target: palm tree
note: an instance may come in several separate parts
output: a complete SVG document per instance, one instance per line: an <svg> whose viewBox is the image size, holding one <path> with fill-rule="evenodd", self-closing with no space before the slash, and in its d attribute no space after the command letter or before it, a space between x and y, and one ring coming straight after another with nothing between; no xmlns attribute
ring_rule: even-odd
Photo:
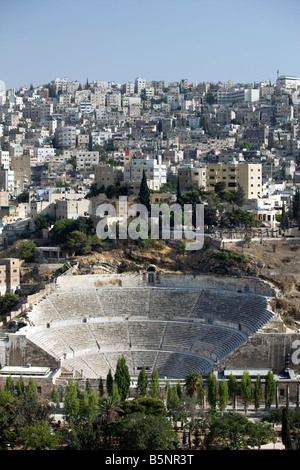
<svg viewBox="0 0 300 470"><path fill-rule="evenodd" d="M123 411L120 405L120 399L114 395L112 396L108 396L103 398L100 402L99 410L100 414L100 418L103 422L107 424L109 422L117 418L119 414Z"/></svg>
<svg viewBox="0 0 300 470"><path fill-rule="evenodd" d="M194 372L188 375L185 380L185 384L186 390L189 396L194 397L196 397L201 386L201 374L198 374Z"/></svg>

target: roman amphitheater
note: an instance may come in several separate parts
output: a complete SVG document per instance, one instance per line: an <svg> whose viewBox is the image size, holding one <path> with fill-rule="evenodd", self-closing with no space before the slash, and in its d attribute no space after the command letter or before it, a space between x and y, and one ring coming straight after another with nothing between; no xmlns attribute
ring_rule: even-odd
<svg viewBox="0 0 300 470"><path fill-rule="evenodd" d="M206 378L211 371L225 375L227 371L258 370L263 375L265 371L271 369L281 382L297 383L298 365L290 363L298 333L287 331L279 317L272 310L271 305L276 293L273 286L257 278L198 275L165 274L151 264L146 271L132 274L61 275L49 289L34 296L27 312L27 325L0 341L0 355L2 367L0 371L0 384L8 374L36 375L45 395L49 394L53 384L62 388L68 379L89 380L96 383L100 378L105 379L110 368L114 372L118 358L124 354L133 383L137 378L140 370L144 366L149 375L156 368L161 380L184 380L190 372L200 373Z"/></svg>

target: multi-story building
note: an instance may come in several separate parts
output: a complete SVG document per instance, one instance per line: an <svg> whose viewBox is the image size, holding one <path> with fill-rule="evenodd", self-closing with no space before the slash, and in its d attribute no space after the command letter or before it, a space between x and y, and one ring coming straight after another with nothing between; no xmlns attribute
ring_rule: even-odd
<svg viewBox="0 0 300 470"><path fill-rule="evenodd" d="M76 131L75 127L69 126L63 126L65 127L60 127L56 128L55 133L55 137L56 147L63 149L74 148L76 145Z"/></svg>
<svg viewBox="0 0 300 470"><path fill-rule="evenodd" d="M224 105L222 106L228 105L232 105L233 103L240 102L244 102L245 98L245 90L243 89L233 88L231 89L219 89L217 93L217 101L219 105Z"/></svg>
<svg viewBox="0 0 300 470"><path fill-rule="evenodd" d="M72 153L71 151L71 156L75 156L76 160L76 170L78 171L87 170L92 168L99 164L99 152L97 151L73 151Z"/></svg>
<svg viewBox="0 0 300 470"><path fill-rule="evenodd" d="M11 159L9 151L6 151L0 150L0 167L3 169L7 169L7 171L10 167L10 161Z"/></svg>
<svg viewBox="0 0 300 470"><path fill-rule="evenodd" d="M95 167L95 183L98 189L103 186L106 187L113 185L118 185L124 181L124 167L120 166L114 166L107 164L103 164Z"/></svg>
<svg viewBox="0 0 300 470"><path fill-rule="evenodd" d="M167 166L161 163L161 158L159 155L158 159L150 159L148 156L140 158L133 158L130 163L124 166L124 181L130 183L140 183L142 179L143 174L143 170L145 170L148 186L151 190L159 190L162 184L167 182Z"/></svg>
<svg viewBox="0 0 300 470"><path fill-rule="evenodd" d="M57 200L55 204L56 214L56 220L67 219L77 219L80 217L88 217L91 213L91 207L92 207L90 199L69 199L67 200Z"/></svg>
<svg viewBox="0 0 300 470"><path fill-rule="evenodd" d="M201 188L206 189L206 167L196 167L192 164L182 165L178 166L178 179L181 190L192 190Z"/></svg>
<svg viewBox="0 0 300 470"><path fill-rule="evenodd" d="M0 169L0 191L2 188L2 190L10 192L12 194L14 193L15 187L14 175L14 171L9 169Z"/></svg>
<svg viewBox="0 0 300 470"><path fill-rule="evenodd" d="M15 258L5 258L0 261L0 295L4 295L6 292L13 293L20 289L20 260Z"/></svg>
<svg viewBox="0 0 300 470"><path fill-rule="evenodd" d="M135 81L135 93L140 94L146 87L146 80L143 78L136 78Z"/></svg>
<svg viewBox="0 0 300 470"><path fill-rule="evenodd" d="M237 190L239 185L243 188L246 199L252 199L261 198L263 194L262 181L262 164L258 163L239 163L234 162L230 163L225 163L207 164L207 189L213 189L218 182L225 181L226 185L226 191L233 192Z"/></svg>
<svg viewBox="0 0 300 470"><path fill-rule="evenodd" d="M276 81L276 87L280 89L290 90L294 90L298 88L300 85L300 78L294 76L290 76L282 75L283 76L279 76Z"/></svg>

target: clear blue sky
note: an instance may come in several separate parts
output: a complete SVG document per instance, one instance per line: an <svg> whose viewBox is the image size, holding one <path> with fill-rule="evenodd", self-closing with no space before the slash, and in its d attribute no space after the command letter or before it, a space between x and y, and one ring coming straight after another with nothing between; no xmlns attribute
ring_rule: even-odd
<svg viewBox="0 0 300 470"><path fill-rule="evenodd" d="M300 48L300 0L216 0L212 1L194 0L31 0L0 0L0 34L1 54L0 77L6 84L6 88L44 84L58 77L65 77L69 80L79 80L84 84L86 79L124 83L142 77L149 81L156 80L175 81L186 77L189 82L196 81L224 82L231 80L244 83L266 80L276 81L277 68L281 74L300 76L299 52Z"/></svg>

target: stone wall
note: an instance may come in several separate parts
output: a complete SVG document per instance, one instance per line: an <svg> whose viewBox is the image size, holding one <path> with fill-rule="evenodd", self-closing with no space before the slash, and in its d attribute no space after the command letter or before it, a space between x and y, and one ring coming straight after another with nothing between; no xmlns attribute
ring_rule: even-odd
<svg viewBox="0 0 300 470"><path fill-rule="evenodd" d="M165 274L161 273L160 282L152 285L164 287L182 287L198 289L205 288L217 288L236 291L241 290L246 292L260 294L268 296L275 296L275 290L267 283L255 278L227 277L207 275L197 275ZM144 282L142 274L112 274L62 276L57 279L57 287L61 289L98 288L109 286L132 287L143 286L148 285Z"/></svg>
<svg viewBox="0 0 300 470"><path fill-rule="evenodd" d="M265 334L257 333L254 337L250 339L243 345L220 361L217 367L217 371L223 371L225 367L230 368L243 368L248 369L265 367L264 368L272 368L274 373L280 373L284 372L286 355L290 354L290 369L294 370L295 374L300 374L300 347L299 334L287 333L279 333L275 334L269 333Z"/></svg>
<svg viewBox="0 0 300 470"><path fill-rule="evenodd" d="M39 377L32 377L34 383L37 388L38 394L42 397L50 401L51 401L51 396L54 383L53 381L53 377L41 377L37 376ZM6 375L0 375L0 389L4 390L6 382L8 376ZM22 375L25 387L28 385L31 376L26 376ZM20 379L20 375L16 376L12 376L12 379L15 386L18 383Z"/></svg>
<svg viewBox="0 0 300 470"><path fill-rule="evenodd" d="M31 366L44 367L56 368L60 367L60 363L56 359L40 348L27 339L25 335L17 334L9 336L9 340L6 344L6 359L5 364L12 366L26 366L27 364L31 364Z"/></svg>

